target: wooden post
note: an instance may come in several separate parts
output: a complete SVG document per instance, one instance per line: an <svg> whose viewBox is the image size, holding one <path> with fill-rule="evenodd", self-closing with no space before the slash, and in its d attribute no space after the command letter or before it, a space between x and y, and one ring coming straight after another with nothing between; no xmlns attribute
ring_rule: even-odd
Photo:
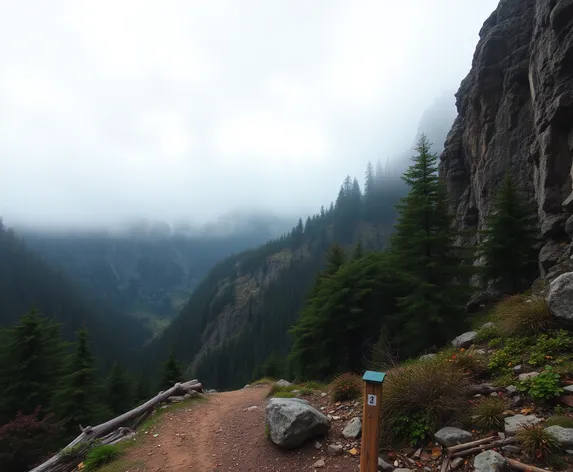
<svg viewBox="0 0 573 472"><path fill-rule="evenodd" d="M378 456L380 436L381 418L381 404L382 384L386 374L380 372L366 371L363 377L364 384L363 417L360 467L360 472L378 472Z"/></svg>

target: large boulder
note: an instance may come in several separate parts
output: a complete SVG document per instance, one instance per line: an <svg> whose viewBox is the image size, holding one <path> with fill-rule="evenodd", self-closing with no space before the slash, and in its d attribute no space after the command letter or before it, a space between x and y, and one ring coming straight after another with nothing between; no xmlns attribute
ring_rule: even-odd
<svg viewBox="0 0 573 472"><path fill-rule="evenodd" d="M506 417L504 421L505 423L505 434L511 436L516 434L524 426L532 426L541 422L542 420L534 415L527 415L517 414L517 415Z"/></svg>
<svg viewBox="0 0 573 472"><path fill-rule="evenodd" d="M466 348L470 347L473 343L478 333L475 331L471 331L462 334L454 339L452 342L452 346L459 348Z"/></svg>
<svg viewBox="0 0 573 472"><path fill-rule="evenodd" d="M458 428L452 427L444 427L437 431L434 436L435 440L444 446L448 447L456 445L465 443L471 441L473 436L470 432Z"/></svg>
<svg viewBox="0 0 573 472"><path fill-rule="evenodd" d="M573 272L567 272L556 278L550 285L548 301L551 312L557 318L568 321L573 321Z"/></svg>
<svg viewBox="0 0 573 472"><path fill-rule="evenodd" d="M277 445L286 449L293 449L300 446L310 439L327 434L330 428L330 422L326 416L307 402L300 399L290 398L271 398L268 402L266 408L266 419L269 430L270 439Z"/></svg>
<svg viewBox="0 0 573 472"><path fill-rule="evenodd" d="M561 446L565 448L569 448L573 447L573 428L565 428L560 426L554 425L555 426L550 426L545 429L550 435L554 437Z"/></svg>
<svg viewBox="0 0 573 472"><path fill-rule="evenodd" d="M502 455L497 452L490 450L481 453L477 455L474 459L474 468L475 472L500 472L505 470L506 463L506 459Z"/></svg>

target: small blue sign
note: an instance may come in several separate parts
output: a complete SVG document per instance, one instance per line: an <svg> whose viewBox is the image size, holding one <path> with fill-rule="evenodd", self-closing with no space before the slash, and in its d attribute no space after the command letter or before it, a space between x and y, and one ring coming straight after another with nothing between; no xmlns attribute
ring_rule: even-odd
<svg viewBox="0 0 573 472"><path fill-rule="evenodd" d="M366 371L363 376L362 380L366 382L378 384L380 384L384 381L386 374L387 373L371 371Z"/></svg>

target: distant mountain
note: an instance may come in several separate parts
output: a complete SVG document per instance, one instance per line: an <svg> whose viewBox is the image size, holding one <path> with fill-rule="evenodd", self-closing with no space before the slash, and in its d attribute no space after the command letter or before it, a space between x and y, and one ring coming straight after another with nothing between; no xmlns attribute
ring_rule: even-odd
<svg viewBox="0 0 573 472"><path fill-rule="evenodd" d="M61 271L45 262L39 256L29 249L21 238L13 231L5 227L0 220L0 327L5 327L13 324L25 313L29 312L33 307L37 308L47 316L52 317L62 324L62 331L65 338L71 341L75 336L75 331L84 326L88 328L94 350L102 362L107 363L119 359L126 363L132 364L137 350L145 339L149 338L151 333L138 321L124 316L118 312L83 296L78 289Z"/></svg>
<svg viewBox="0 0 573 472"><path fill-rule="evenodd" d="M173 227L165 223L144 221L112 231L68 231L52 232L24 229L22 234L27 244L53 266L61 268L67 276L74 280L85 293L117 311L133 316L141 320L155 333L161 331L179 312L199 282L217 262L232 254L258 245L277 236L288 227L282 219L262 216L231 214L208 226L197 229L181 225Z"/></svg>

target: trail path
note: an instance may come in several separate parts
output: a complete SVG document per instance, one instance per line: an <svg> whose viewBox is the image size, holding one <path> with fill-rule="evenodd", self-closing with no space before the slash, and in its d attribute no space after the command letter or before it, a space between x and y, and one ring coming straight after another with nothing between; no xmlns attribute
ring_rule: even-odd
<svg viewBox="0 0 573 472"><path fill-rule="evenodd" d="M265 422L264 409L268 387L260 386L234 391L208 395L208 401L165 414L151 432L138 434L138 444L130 449L117 472L245 472L314 470L312 466L318 459L325 458L326 466L320 471L357 472L357 459L346 456L333 458L326 456L324 449L316 450L313 442L297 451L284 452L273 445L265 436Z"/></svg>

